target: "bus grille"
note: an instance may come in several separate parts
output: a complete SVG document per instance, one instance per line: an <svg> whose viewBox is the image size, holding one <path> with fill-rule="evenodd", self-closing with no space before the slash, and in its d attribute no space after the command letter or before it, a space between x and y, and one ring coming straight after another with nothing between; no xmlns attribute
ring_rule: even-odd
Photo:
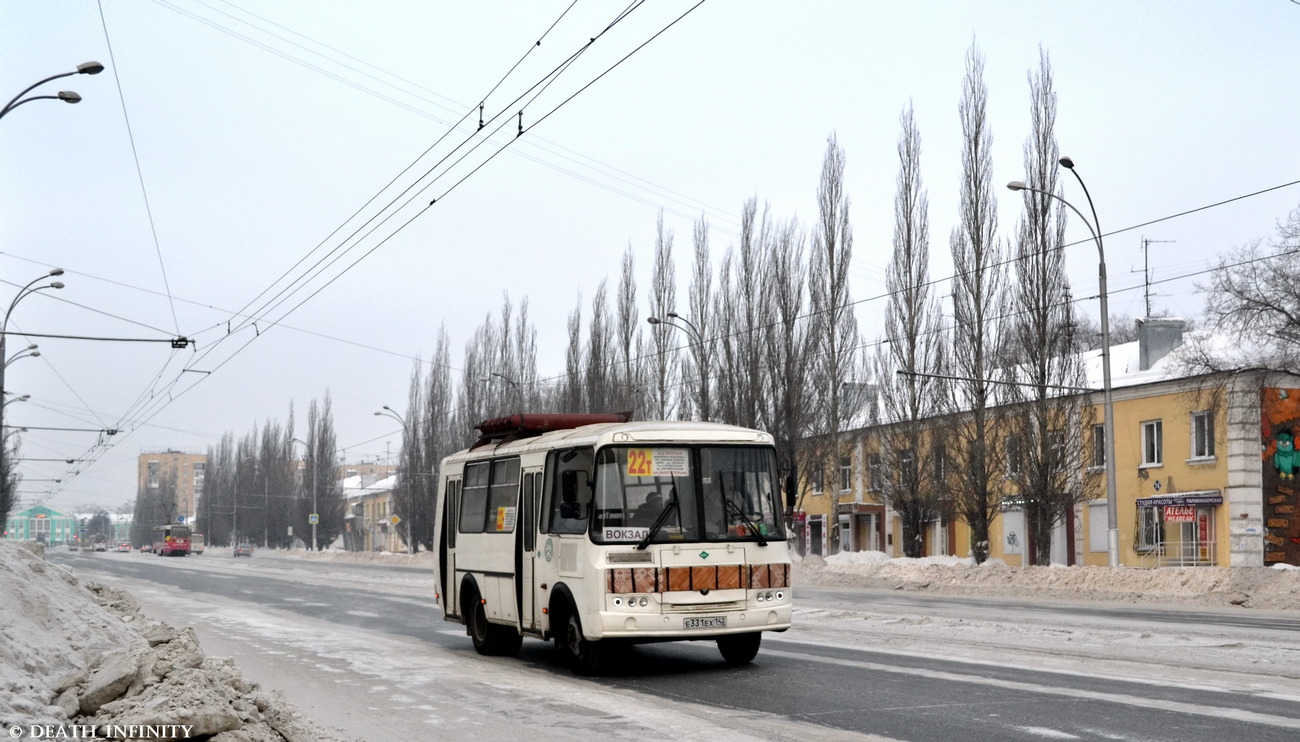
<svg viewBox="0 0 1300 742"><path fill-rule="evenodd" d="M753 565L719 565L699 566L615 568L606 571L606 590L612 594L678 592L723 589L743 589L780 588L789 586L789 564L757 564Z"/></svg>

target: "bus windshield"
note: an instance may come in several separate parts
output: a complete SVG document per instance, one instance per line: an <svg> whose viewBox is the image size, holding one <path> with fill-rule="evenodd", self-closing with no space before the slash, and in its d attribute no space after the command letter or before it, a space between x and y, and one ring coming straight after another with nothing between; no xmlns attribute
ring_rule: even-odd
<svg viewBox="0 0 1300 742"><path fill-rule="evenodd" d="M665 543L681 541L762 541L784 538L777 496L774 457L770 448L737 446L654 446L646 447L608 447L599 451L595 479L592 536L597 543Z"/></svg>

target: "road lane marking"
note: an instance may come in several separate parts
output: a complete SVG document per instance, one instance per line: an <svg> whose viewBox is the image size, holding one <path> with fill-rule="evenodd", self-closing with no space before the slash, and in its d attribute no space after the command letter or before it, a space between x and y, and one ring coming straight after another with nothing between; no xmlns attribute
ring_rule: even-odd
<svg viewBox="0 0 1300 742"><path fill-rule="evenodd" d="M1300 719L1265 714L1243 710L1148 698L1138 698L1125 695L1043 685L935 670L897 666L767 649L762 654L790 659L819 662L868 671L902 674L961 683L973 683L1005 689L1120 704L1149 710L1158 709L1180 714L1192 714L1300 730Z"/></svg>

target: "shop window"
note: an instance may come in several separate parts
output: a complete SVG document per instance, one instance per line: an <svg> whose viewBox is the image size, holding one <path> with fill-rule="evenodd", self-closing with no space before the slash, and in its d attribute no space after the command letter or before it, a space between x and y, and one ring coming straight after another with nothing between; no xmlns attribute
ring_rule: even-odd
<svg viewBox="0 0 1300 742"><path fill-rule="evenodd" d="M1161 420L1142 422L1143 453L1142 466L1161 466L1163 462L1163 428Z"/></svg>
<svg viewBox="0 0 1300 742"><path fill-rule="evenodd" d="M1214 431L1214 415L1212 411L1192 412L1191 423L1192 458L1211 458L1216 457Z"/></svg>
<svg viewBox="0 0 1300 742"><path fill-rule="evenodd" d="M1163 508L1159 507L1137 507L1138 519L1137 538L1135 547L1138 552L1150 552L1158 550L1162 544L1163 526Z"/></svg>

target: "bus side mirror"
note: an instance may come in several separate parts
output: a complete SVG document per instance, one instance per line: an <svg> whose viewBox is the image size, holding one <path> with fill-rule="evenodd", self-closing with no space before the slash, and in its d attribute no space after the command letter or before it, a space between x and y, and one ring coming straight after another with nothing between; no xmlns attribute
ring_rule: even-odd
<svg viewBox="0 0 1300 742"><path fill-rule="evenodd" d="M795 479L793 474L788 474L784 481L784 487L786 503L787 507L791 509L795 507L797 500L797 493Z"/></svg>

